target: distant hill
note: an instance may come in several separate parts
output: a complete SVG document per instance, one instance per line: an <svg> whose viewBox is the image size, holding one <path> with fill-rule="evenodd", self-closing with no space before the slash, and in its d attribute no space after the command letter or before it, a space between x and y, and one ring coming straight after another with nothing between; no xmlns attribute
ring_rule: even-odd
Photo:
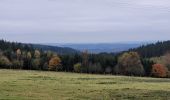
<svg viewBox="0 0 170 100"><path fill-rule="evenodd" d="M80 53L80 51L67 47L63 47L53 46L43 45L37 44L33 44L33 47L36 48L40 49L44 51L45 51L49 50L55 52L59 54L71 54Z"/></svg>
<svg viewBox="0 0 170 100"><path fill-rule="evenodd" d="M100 53L104 52L109 53L116 53L128 50L131 48L135 48L141 46L141 43L108 43L92 44L54 44L56 43L52 44L53 43L47 45L57 46L64 47L68 47L71 48L81 51L87 50L91 53Z"/></svg>
<svg viewBox="0 0 170 100"><path fill-rule="evenodd" d="M170 41L166 41L162 42L159 42L146 45L143 45L139 47L134 49L130 49L129 51L135 51L139 53L142 57L147 58L154 57L158 57L164 55L165 53L170 51Z"/></svg>
<svg viewBox="0 0 170 100"><path fill-rule="evenodd" d="M10 42L2 40L0 40L0 50L4 51L8 51L6 50L10 51L10 50L14 51L19 48L22 50L34 51L32 50L37 49L39 49L45 51L49 50L55 52L59 54L71 54L78 53L80 52L71 48L62 47L52 46L45 45L33 44L18 43L16 42Z"/></svg>

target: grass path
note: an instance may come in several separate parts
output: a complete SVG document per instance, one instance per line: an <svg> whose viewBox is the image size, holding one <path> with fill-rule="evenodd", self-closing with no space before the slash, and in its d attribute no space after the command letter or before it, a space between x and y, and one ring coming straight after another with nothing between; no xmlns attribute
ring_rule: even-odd
<svg viewBox="0 0 170 100"><path fill-rule="evenodd" d="M86 100L170 100L170 79L149 78L129 77L122 76L100 75L77 74L73 73L51 72L31 71L9 70L0 70L0 100L2 99L17 100L49 100L81 100L79 99Z"/></svg>

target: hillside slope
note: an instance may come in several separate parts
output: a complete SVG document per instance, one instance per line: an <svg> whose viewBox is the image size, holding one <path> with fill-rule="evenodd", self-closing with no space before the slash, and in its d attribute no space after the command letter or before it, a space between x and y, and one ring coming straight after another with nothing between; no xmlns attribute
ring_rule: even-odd
<svg viewBox="0 0 170 100"><path fill-rule="evenodd" d="M133 49L128 50L131 51L135 51L139 53L141 57L146 58L154 57L158 57L164 55L165 53L170 51L170 41L166 41L162 42L159 42L146 45L144 45L140 47Z"/></svg>
<svg viewBox="0 0 170 100"><path fill-rule="evenodd" d="M80 53L80 51L67 47L63 47L51 46L45 45L33 44L33 47L36 48L40 49L44 51L48 51L49 50L55 52L59 54L63 54L61 55L65 54L63 55L71 54Z"/></svg>
<svg viewBox="0 0 170 100"><path fill-rule="evenodd" d="M11 51L9 50L16 51L18 48L25 51L29 50L27 51L33 51L35 49L39 49L45 51L49 50L55 52L59 54L71 54L78 53L80 52L71 48L58 47L54 46L41 45L37 44L27 44L14 42L10 42L2 40L0 40L0 50L5 51Z"/></svg>

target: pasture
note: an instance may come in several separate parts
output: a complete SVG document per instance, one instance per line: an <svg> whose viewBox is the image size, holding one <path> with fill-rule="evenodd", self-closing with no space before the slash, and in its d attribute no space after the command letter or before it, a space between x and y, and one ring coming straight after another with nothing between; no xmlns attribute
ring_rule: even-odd
<svg viewBox="0 0 170 100"><path fill-rule="evenodd" d="M0 100L5 100L7 99L12 100L48 100L170 100L170 79L151 78L139 77L118 76L108 75L101 75L79 74L74 73L54 72L33 71L13 70L2 70L1 68L0 73Z"/></svg>

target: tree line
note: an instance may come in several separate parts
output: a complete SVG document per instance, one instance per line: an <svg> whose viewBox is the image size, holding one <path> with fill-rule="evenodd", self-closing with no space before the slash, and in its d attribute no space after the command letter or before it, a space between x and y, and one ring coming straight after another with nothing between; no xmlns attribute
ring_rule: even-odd
<svg viewBox="0 0 170 100"><path fill-rule="evenodd" d="M130 51L124 52L120 54L110 54L106 53L96 54L90 54L86 49L85 51L81 53L67 54L58 54L54 52L46 50L43 50L35 48L31 45L24 44L18 43L14 43L8 42L1 40L0 43L0 68L13 69L37 70L50 71L60 71L71 72L84 73L88 73L95 74L93 73L102 74L108 74L121 75L140 76L144 76L165 77L169 77L170 63L169 65L170 59L170 55L169 53L165 53L163 61L168 62L164 64L162 64L153 61L148 57L146 57L136 51Z"/></svg>
<svg viewBox="0 0 170 100"><path fill-rule="evenodd" d="M131 51L138 52L140 56L144 58L157 57L164 55L166 52L170 50L170 41L160 41L156 43L146 44L148 45L143 45L137 48L133 48L128 51Z"/></svg>

